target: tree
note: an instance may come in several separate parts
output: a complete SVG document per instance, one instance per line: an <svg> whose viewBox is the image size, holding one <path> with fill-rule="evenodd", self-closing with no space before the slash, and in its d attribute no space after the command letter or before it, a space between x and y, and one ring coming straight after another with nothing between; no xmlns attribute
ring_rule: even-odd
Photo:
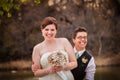
<svg viewBox="0 0 120 80"><path fill-rule="evenodd" d="M21 5L29 3L32 1L33 1L33 0L0 0L0 25L2 23L4 18L6 19L7 18L11 18L15 12L17 12L19 9L20 11ZM42 0L35 0L34 1L35 5L36 4L40 4L40 1Z"/></svg>

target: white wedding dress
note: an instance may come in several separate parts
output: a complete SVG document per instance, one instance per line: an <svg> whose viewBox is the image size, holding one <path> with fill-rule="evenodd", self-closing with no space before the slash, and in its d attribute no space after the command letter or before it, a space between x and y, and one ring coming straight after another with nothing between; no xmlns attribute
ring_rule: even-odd
<svg viewBox="0 0 120 80"><path fill-rule="evenodd" d="M61 71L54 74L49 74L45 76L39 78L39 80L74 80L72 73L69 71L64 71L66 70L62 71ZM52 55L52 52L46 52L48 53L44 53L41 57L40 63L41 63L42 68L46 68L50 66L51 66L48 62L48 57L51 53ZM64 54L65 54L67 59L68 59L68 55L64 50Z"/></svg>

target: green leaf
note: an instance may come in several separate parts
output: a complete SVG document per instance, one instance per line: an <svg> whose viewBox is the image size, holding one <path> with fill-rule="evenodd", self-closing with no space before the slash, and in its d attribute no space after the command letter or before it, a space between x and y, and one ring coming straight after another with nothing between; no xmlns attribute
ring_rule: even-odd
<svg viewBox="0 0 120 80"><path fill-rule="evenodd" d="M40 0L34 0L35 5L36 4L40 4Z"/></svg>
<svg viewBox="0 0 120 80"><path fill-rule="evenodd" d="M13 4L11 3L7 3L2 5L4 11L9 12L10 10L13 6Z"/></svg>
<svg viewBox="0 0 120 80"><path fill-rule="evenodd" d="M7 15L8 18L12 17L12 14L8 12Z"/></svg>
<svg viewBox="0 0 120 80"><path fill-rule="evenodd" d="M20 9L20 5L19 4L15 4L14 7L14 9L19 10Z"/></svg>

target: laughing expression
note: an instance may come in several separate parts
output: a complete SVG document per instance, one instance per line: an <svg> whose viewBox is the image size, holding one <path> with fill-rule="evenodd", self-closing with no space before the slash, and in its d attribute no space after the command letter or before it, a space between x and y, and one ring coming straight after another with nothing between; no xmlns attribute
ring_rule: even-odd
<svg viewBox="0 0 120 80"><path fill-rule="evenodd" d="M80 50L84 49L86 47L87 41L87 33L85 32L78 32L75 38L74 40L73 38L73 43L74 43L76 48Z"/></svg>
<svg viewBox="0 0 120 80"><path fill-rule="evenodd" d="M50 40L54 38L55 38L57 32L56 28L54 24L50 24L48 25L43 29L42 30L42 34L45 39Z"/></svg>

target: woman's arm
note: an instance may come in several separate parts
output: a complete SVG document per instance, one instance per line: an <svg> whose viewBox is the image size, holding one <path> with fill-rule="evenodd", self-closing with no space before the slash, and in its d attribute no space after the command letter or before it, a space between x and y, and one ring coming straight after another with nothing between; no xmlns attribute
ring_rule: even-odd
<svg viewBox="0 0 120 80"><path fill-rule="evenodd" d="M70 70L76 67L77 67L77 61L76 60L74 51L72 46L69 41L65 38L63 38L63 43L65 47L65 51L66 50L68 54L69 62L64 68L67 70Z"/></svg>
<svg viewBox="0 0 120 80"><path fill-rule="evenodd" d="M48 74L49 73L48 69L42 69L40 65L40 52L39 54L40 50L40 47L39 46L35 46L33 50L32 57L32 70L35 76L36 76L40 77Z"/></svg>
<svg viewBox="0 0 120 80"><path fill-rule="evenodd" d="M50 74L52 74L56 72L56 71L54 67L50 67L43 69L41 68L40 61L40 52L39 54L40 50L40 47L36 46L38 47L35 46L33 50L32 57L32 72L33 72L35 76L40 77Z"/></svg>

